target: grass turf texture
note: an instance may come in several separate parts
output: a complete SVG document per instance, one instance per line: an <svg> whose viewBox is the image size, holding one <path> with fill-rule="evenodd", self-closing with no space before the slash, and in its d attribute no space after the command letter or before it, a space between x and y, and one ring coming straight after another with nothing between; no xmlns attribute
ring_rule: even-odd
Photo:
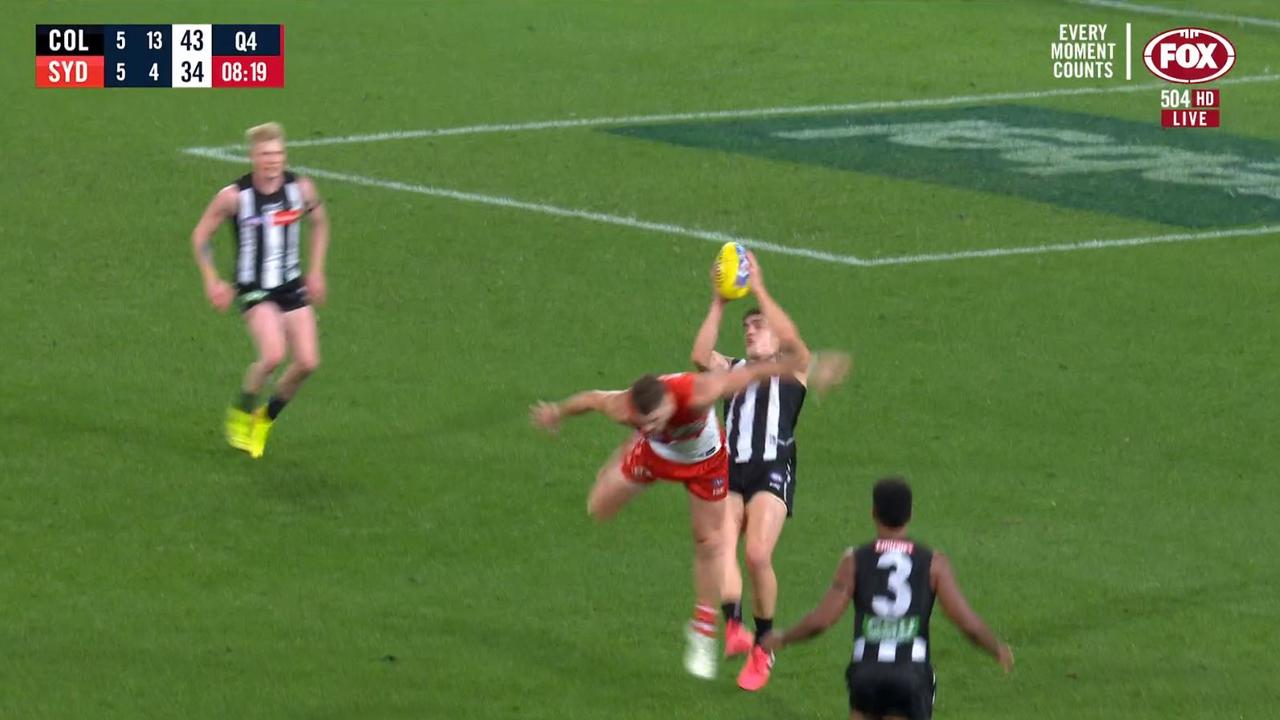
<svg viewBox="0 0 1280 720"><path fill-rule="evenodd" d="M691 605L685 499L675 487L658 487L603 529L584 517L589 478L624 433L598 420L573 424L554 442L527 428L526 404L588 386L619 386L643 371L681 369L705 304L710 243L320 180L334 222L329 306L321 310L323 366L275 428L266 460L254 462L221 446L217 425L250 353L240 321L207 310L190 257L188 234L209 196L243 169L177 153L182 146L233 143L247 125L277 118L294 138L478 123L945 96L1072 86L1051 80L1047 50L1059 22L1135 22L1135 45L1179 20L1048 2L578 3L24 3L7 9L1 124L8 170L0 181L0 323L6 337L0 393L0 608L0 717L241 718L843 718L849 620L814 644L786 651L762 696L739 693L729 664L714 685L688 679L679 668L680 626ZM1019 670L1006 679L940 618L934 626L939 718L1266 718L1278 699L1268 666L1276 584L1274 366L1275 238L1259 238L867 270L762 254L769 283L814 346L854 348L859 364L853 384L803 414L797 514L778 549L780 624L789 625L822 594L841 548L869 536L868 485L881 472L905 472L918 489L916 536L950 553L973 603L1016 648ZM712 228L822 249L872 256L1181 232L1181 227L964 189L629 138L595 129L296 149L294 163ZM35 22L283 22L288 24L285 91L35 91L30 70ZM1223 86L1223 131L1275 142L1276 85ZM1158 91L1023 103L1155 123ZM1275 30L1207 23L1238 43L1237 77L1280 66ZM1212 9L1264 14L1269 4L1239 0ZM721 348L739 350L733 304ZM231 241L225 228L217 238L224 269Z"/></svg>

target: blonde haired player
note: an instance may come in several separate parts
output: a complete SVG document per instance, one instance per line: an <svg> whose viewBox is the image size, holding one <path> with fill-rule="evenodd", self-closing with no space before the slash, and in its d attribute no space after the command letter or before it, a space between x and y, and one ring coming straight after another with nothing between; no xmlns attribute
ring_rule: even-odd
<svg viewBox="0 0 1280 720"><path fill-rule="evenodd" d="M228 444L257 458L262 457L272 424L283 408L320 363L315 313L309 303L323 304L326 293L324 269L329 240L329 221L313 181L286 170L285 134L280 124L272 122L250 128L246 133L252 171L218 191L191 234L195 258L203 279L205 295L216 311L225 312L234 300L242 314L258 355L245 373L237 402L227 410L225 431ZM221 278L215 265L211 237L226 219L231 221L236 244L235 273L231 283ZM254 407L272 373L283 363L287 352L292 358L265 405ZM309 227L307 273L302 272L301 226L304 216Z"/></svg>

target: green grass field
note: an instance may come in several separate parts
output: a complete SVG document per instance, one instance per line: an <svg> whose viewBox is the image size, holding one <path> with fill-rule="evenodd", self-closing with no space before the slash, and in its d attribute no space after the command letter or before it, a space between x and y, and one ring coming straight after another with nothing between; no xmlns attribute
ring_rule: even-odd
<svg viewBox="0 0 1280 720"><path fill-rule="evenodd" d="M1280 68L1280 29L1053 2L519 1L515 2L130 2L20 2L5 6L0 224L0 718L615 718L621 720L843 718L851 621L781 655L769 688L754 697L734 687L735 662L711 685L684 676L679 659L691 596L686 502L679 488L659 486L603 528L586 518L585 495L596 468L624 434L601 419L577 422L552 441L528 428L526 406L588 386L620 387L642 372L682 370L705 305L712 243L681 235L369 185L371 179L634 218L867 260L1123 238L1235 232L1280 220L1280 198L1143 179L1131 171L1030 176L990 153L907 148L875 135L808 145L773 134L815 127L984 119L1095 132L1265 163L1280 162L1280 84L1256 78ZM852 382L803 414L797 511L778 548L779 624L790 625L822 595L841 550L870 536L869 487L882 473L906 473L917 490L915 536L948 552L973 605L1014 648L1019 666L1009 678L939 617L934 626L938 718L1267 718L1275 716L1276 532L1277 237L1268 233L1090 250L867 266L761 250L770 285L813 346L849 349L858 359ZM364 181L316 177L333 221L329 304L320 311L324 365L277 425L266 458L256 462L223 446L219 423L252 350L238 318L209 310L190 256L189 232L212 194L247 168L180 151L236 143L247 125L279 119L296 140L498 123L945 98L1085 87L1108 92L722 119L632 122L296 147L291 162ZM35 90L31 77L34 23L257 22L288 25L285 90ZM1133 80L1055 81L1048 56L1060 22L1134 23L1134 45L1177 25L1204 24L1231 37L1240 59L1222 89L1222 129L1159 131L1159 89L1138 60ZM1280 19L1268 0L1164 1L1159 4ZM721 349L740 352L737 303L725 321ZM230 267L232 240L224 228L218 240L222 268Z"/></svg>

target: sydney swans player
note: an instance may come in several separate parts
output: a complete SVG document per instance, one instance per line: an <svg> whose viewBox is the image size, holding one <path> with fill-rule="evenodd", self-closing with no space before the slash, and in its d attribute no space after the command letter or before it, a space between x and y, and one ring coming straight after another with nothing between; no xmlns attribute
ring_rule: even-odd
<svg viewBox="0 0 1280 720"><path fill-rule="evenodd" d="M734 394L724 406L729 459L728 514L724 528L725 568L722 604L726 622L725 657L748 654L738 678L739 687L750 692L762 689L770 677L774 657L759 645L771 629L779 590L772 560L785 520L792 514L796 479L796 453L795 430L805 398L808 379L809 352L792 320L768 292L755 254L747 253L752 289L760 306L747 311L743 319L745 358L729 358L715 350L725 300L715 290L715 266L712 270L712 303L695 339L691 359L700 369L723 370L736 369L775 359L783 342L795 348L797 364L793 372L772 374ZM736 554L740 536L745 538L745 560L752 584L755 636L742 626L742 601L743 580Z"/></svg>
<svg viewBox="0 0 1280 720"><path fill-rule="evenodd" d="M310 303L323 303L326 295L324 269L329 239L329 222L314 182L287 171L283 128L271 122L246 131L253 171L218 191L193 231L193 245L208 301L221 313L236 300L257 349L257 358L245 373L238 401L227 410L226 435L229 445L260 459L273 421L319 363L316 317ZM220 277L215 266L211 238L219 226L230 218L237 245L234 287ZM254 407L268 379L284 359L287 350L293 359L276 383L273 394L264 406ZM301 223L308 217L309 233L308 271L304 278L301 268Z"/></svg>
<svg viewBox="0 0 1280 720"><path fill-rule="evenodd" d="M758 363L728 371L642 376L625 391L585 391L558 403L540 402L531 409L533 423L554 433L563 418L594 411L636 429L636 433L619 447L600 469L588 498L588 514L600 521L608 520L656 479L685 484L689 494L694 553L696 603L693 620L687 628L686 671L707 680L715 676L717 655L715 608L723 572L723 501L727 494L728 457L714 404L767 377L796 372L796 355L785 346L779 360ZM847 361L838 353L830 353L812 361L837 368ZM823 375L833 383L841 379L838 373L828 372Z"/></svg>

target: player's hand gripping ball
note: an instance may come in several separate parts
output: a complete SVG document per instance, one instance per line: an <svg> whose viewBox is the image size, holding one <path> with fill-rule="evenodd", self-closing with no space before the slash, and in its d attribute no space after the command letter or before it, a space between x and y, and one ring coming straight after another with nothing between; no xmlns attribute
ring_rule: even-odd
<svg viewBox="0 0 1280 720"><path fill-rule="evenodd" d="M715 282L716 290L724 300L735 300L746 296L750 290L750 269L749 260L745 249L740 243L730 242L722 246L716 258Z"/></svg>

